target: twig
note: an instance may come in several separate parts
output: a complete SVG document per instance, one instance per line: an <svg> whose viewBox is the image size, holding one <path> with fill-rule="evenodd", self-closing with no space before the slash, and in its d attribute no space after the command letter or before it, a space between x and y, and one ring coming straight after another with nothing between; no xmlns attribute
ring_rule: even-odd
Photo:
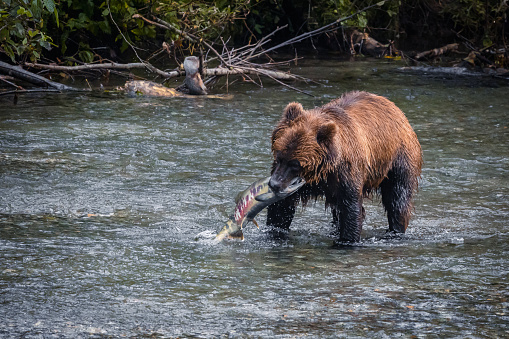
<svg viewBox="0 0 509 339"><path fill-rule="evenodd" d="M244 57L242 56L248 55L250 59L256 50L261 48L262 46L271 41L269 38L274 35L279 31L284 29L288 27L288 25L284 25L284 26L278 28L266 36L264 37L259 41L250 49L241 53L240 52L236 58L237 59Z"/></svg>
<svg viewBox="0 0 509 339"><path fill-rule="evenodd" d="M190 33L185 32L175 27L169 23L159 18L155 17L155 22L148 19L139 14L135 14L131 17L135 18L139 18L147 22L155 25L175 32L179 34L183 37L192 42L196 43L201 42L211 50L226 66L227 62L223 58L221 54L216 51L209 43L204 40L197 37Z"/></svg>
<svg viewBox="0 0 509 339"><path fill-rule="evenodd" d="M0 80L12 86L17 88L19 90L23 90L23 87L15 84L10 81L9 81L2 76L1 78L0 76Z"/></svg>

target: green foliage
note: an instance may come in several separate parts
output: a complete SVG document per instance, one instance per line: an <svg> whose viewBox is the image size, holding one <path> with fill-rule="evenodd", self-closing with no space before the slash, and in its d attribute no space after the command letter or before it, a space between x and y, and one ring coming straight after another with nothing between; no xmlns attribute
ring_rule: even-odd
<svg viewBox="0 0 509 339"><path fill-rule="evenodd" d="M180 30L193 33L203 38L215 38L230 28L239 14L246 10L247 0L196 1L190 0L164 0L155 2L150 0L59 0L0 0L2 5L0 12L0 51L9 56L13 62L29 59L36 62L41 56L42 48L49 49L53 45L53 38L64 56L70 51L68 43L73 42L72 55L84 62L92 62L96 56L92 47L100 42L110 47L124 52L129 46L155 39L159 31L161 38L180 41L181 37L175 32L156 30L155 25L150 25L141 19L132 19L133 14L139 13L145 16L152 14L172 24Z"/></svg>
<svg viewBox="0 0 509 339"><path fill-rule="evenodd" d="M143 23L136 22L131 18L133 14L137 13L137 9L145 6L146 1L106 0L68 0L65 2L61 2L59 8L64 25L63 25L60 36L60 45L63 54L67 52L69 38L73 36L81 36L85 35L88 39L80 41L77 47L77 57L84 62L92 62L95 56L91 48L89 41L97 41L94 37L99 39L106 37L105 41L107 44L116 36L115 41L119 41L121 52L128 48L128 43L124 40L123 36L131 43L134 36L144 34L149 37L155 37L154 28L147 27L143 29ZM120 35L119 28L122 33Z"/></svg>
<svg viewBox="0 0 509 339"><path fill-rule="evenodd" d="M320 19L317 22L317 26L324 25L334 21L343 17L346 17L367 6L367 1L359 2L347 0L327 0L316 3L312 8L312 13ZM356 16L343 22L344 26L359 28L366 28L368 24L367 19L367 13L363 12Z"/></svg>
<svg viewBox="0 0 509 339"><path fill-rule="evenodd" d="M503 35L503 27L507 19L507 14L509 10L509 4L507 0L450 0L436 3L440 13L445 18L451 18L454 24L454 28L470 38L478 40L486 47L490 46L495 42L499 42L506 38Z"/></svg>
<svg viewBox="0 0 509 339"><path fill-rule="evenodd" d="M302 0L290 1L261 0L253 2L247 22L253 33L262 35L270 33L278 26L288 24L291 34L299 34L319 28L338 20L352 15L369 6L377 5L366 11L353 16L347 20L342 22L343 26L361 29L367 28L372 24L373 19L377 19L380 15L385 13L385 17L390 17L383 23L385 28L390 28L395 25L396 20L391 21L391 17L397 17L399 13L399 0Z"/></svg>
<svg viewBox="0 0 509 339"><path fill-rule="evenodd" d="M199 36L205 39L214 39L232 27L234 22L237 17L247 10L246 4L249 2L245 0L219 1L176 1L168 0L159 3L154 9L153 13L158 17L178 28L183 31L189 32ZM168 37L175 40L179 38L178 34L171 32Z"/></svg>
<svg viewBox="0 0 509 339"><path fill-rule="evenodd" d="M91 62L97 59L96 47L105 47L122 52L134 45L160 44L162 40L174 42L174 46L183 49L188 48L192 50L195 46L184 41L178 30L193 34L203 39L214 40L220 36L227 37L232 36L243 39L259 38L286 24L291 35L295 35L312 30L348 16L370 5L379 5L346 21L342 25L361 29L377 27L397 32L402 8L421 8L438 13L445 24L452 22L456 29L466 35L481 35L480 40L486 45L503 40L504 24L509 6L506 0L414 0L410 1L392 0L297 0L293 1L275 0L109 0L0 0L0 52L9 57L13 62L36 61L41 58L42 54L56 56L71 56L84 62ZM163 30L138 18L132 18L135 13L151 19L155 16L167 22L177 29L173 31Z"/></svg>
<svg viewBox="0 0 509 339"><path fill-rule="evenodd" d="M0 51L6 54L14 62L18 59L29 60L34 61L40 58L42 49L50 50L53 44L50 36L45 33L44 24L43 11L55 15L56 22L58 22L58 16L55 5L54 0L35 0L31 1L25 0L17 1L3 0L0 12Z"/></svg>

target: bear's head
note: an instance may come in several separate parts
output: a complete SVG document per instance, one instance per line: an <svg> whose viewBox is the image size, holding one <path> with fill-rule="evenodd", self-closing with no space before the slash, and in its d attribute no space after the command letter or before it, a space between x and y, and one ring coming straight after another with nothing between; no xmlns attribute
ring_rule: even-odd
<svg viewBox="0 0 509 339"><path fill-rule="evenodd" d="M274 158L269 186L276 193L287 190L298 182L303 179L308 183L316 183L325 178L329 169L334 161L335 156L334 139L337 132L337 125L324 115L316 112L304 110L300 103L291 103L285 108L282 118L272 133L272 150Z"/></svg>

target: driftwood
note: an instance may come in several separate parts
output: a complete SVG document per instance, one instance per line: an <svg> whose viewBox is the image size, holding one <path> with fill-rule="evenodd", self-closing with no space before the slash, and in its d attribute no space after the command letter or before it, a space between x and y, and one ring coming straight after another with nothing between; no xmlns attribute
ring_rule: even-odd
<svg viewBox="0 0 509 339"><path fill-rule="evenodd" d="M165 72L155 67L148 63L138 62L140 63L131 63L125 64L113 63L91 64L87 64L72 66L51 65L43 64L25 63L26 66L35 68L39 69L43 69L57 71L63 71L70 72L90 70L113 69L121 70L140 69L146 69L159 75L166 78L178 77L186 73L177 71L169 72Z"/></svg>
<svg viewBox="0 0 509 339"><path fill-rule="evenodd" d="M408 66L406 67L402 67L397 70L404 72L413 72L425 74L427 73L430 74L450 75L455 76L468 76L479 77L483 75L483 73L475 72L465 67L443 67L421 66Z"/></svg>
<svg viewBox="0 0 509 339"><path fill-rule="evenodd" d="M444 46L419 53L415 56L415 60L419 60L425 58L433 58L451 52L457 51L460 44L456 43L452 43Z"/></svg>
<svg viewBox="0 0 509 339"><path fill-rule="evenodd" d="M120 70L139 69L147 68L145 63L133 63L123 64L115 63L93 64L89 64L73 66L66 66L47 64L40 64L26 63L25 65L33 68L57 71L73 72L78 71L100 69L116 69ZM204 76L214 76L237 75L248 74L253 75L258 74L261 72L253 67L231 66L231 69L223 68L207 68L203 70ZM263 73L274 78L284 80L296 80L298 77L289 73L264 69ZM169 79L184 76L185 72L180 70L176 70L169 72L160 71L156 73L162 76L166 79Z"/></svg>
<svg viewBox="0 0 509 339"><path fill-rule="evenodd" d="M63 84L54 82L41 76L25 70L19 66L14 66L1 61L0 62L0 73L2 73L38 86L44 87L48 87L58 91L63 91L78 90L74 88Z"/></svg>
<svg viewBox="0 0 509 339"><path fill-rule="evenodd" d="M186 87L188 93L192 95L204 95L208 94L207 89L202 79L200 72L203 66L200 58L194 56L190 56L185 58L183 65L186 73L186 77L184 81L184 87Z"/></svg>
<svg viewBox="0 0 509 339"><path fill-rule="evenodd" d="M259 74L268 76L276 79L287 80L294 80L298 78L294 75L278 71L274 71L265 69L257 69L253 67L235 66L231 66L231 69L222 68L218 68L206 69L204 71L205 75L210 76L238 75L247 74L254 75Z"/></svg>

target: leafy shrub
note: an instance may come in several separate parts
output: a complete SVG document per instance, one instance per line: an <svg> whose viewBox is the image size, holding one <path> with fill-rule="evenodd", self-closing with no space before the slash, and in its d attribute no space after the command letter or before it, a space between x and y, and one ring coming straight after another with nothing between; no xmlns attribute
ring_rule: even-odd
<svg viewBox="0 0 509 339"><path fill-rule="evenodd" d="M0 11L0 50L8 56L14 62L18 59L35 61L41 57L42 49L50 50L53 43L52 38L45 32L45 22L43 14L50 14L55 16L55 20L58 25L58 14L55 4L53 0L36 0L32 1L24 0L17 1L3 0L1 4L5 6Z"/></svg>

